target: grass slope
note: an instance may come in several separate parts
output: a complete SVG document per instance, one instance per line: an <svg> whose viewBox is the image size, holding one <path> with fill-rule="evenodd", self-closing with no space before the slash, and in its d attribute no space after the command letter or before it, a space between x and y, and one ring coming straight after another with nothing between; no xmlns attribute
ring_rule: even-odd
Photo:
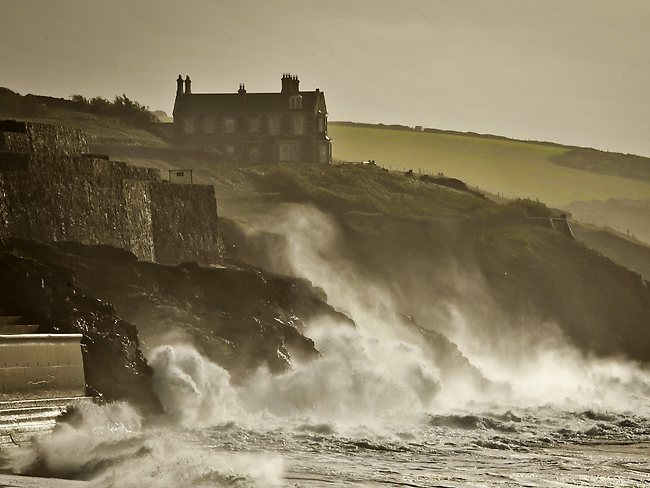
<svg viewBox="0 0 650 488"><path fill-rule="evenodd" d="M634 237L643 241L647 244L650 243L650 199L635 200L628 198L612 199L604 201L576 201L566 208L581 222L606 226L624 234L629 233Z"/></svg>
<svg viewBox="0 0 650 488"><path fill-rule="evenodd" d="M602 162L588 167L575 153L576 149L553 144L528 142L492 137L440 132L421 132L330 123L329 131L333 139L334 158L342 160L355 161L374 159L376 163L384 167L410 168L417 172L419 168L430 173L442 173L466 180L488 191L511 197L539 199L552 206L563 207L577 200L598 200L624 197L634 199L650 198L650 159L640 158L632 164L637 172L643 176L645 180L636 180L629 177L631 171L626 165L626 172L614 175L600 174L606 171L615 172L615 165ZM612 155L613 160L622 155ZM594 173L594 165L600 172Z"/></svg>
<svg viewBox="0 0 650 488"><path fill-rule="evenodd" d="M576 239L584 243L588 247L608 257L618 264L623 266L640 274L645 280L650 281L650 247L642 242L632 238L628 238L621 234L611 229L604 228L583 224L573 226L573 231Z"/></svg>
<svg viewBox="0 0 650 488"><path fill-rule="evenodd" d="M130 124L119 118L105 115L100 116L81 110L71 101L57 98L34 95L27 95L23 96L6 88L0 87L0 120L7 119L15 119L48 124L62 125L83 130L89 135L90 142L112 143L158 147L167 145L165 141L153 132Z"/></svg>

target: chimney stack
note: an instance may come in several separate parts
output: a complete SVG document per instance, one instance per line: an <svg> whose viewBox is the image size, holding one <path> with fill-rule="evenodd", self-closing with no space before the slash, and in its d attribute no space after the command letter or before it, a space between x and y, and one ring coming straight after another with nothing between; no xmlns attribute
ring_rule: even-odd
<svg viewBox="0 0 650 488"><path fill-rule="evenodd" d="M183 80L181 75L179 73L179 75L176 81L177 83L177 88L176 95L182 95L183 93Z"/></svg>
<svg viewBox="0 0 650 488"><path fill-rule="evenodd" d="M187 94L191 94L191 81L189 75L186 75L185 82L185 89L184 93Z"/></svg>
<svg viewBox="0 0 650 488"><path fill-rule="evenodd" d="M281 93L298 93L299 89L299 80L297 75L292 75L288 73L284 73L282 77L282 88Z"/></svg>
<svg viewBox="0 0 650 488"><path fill-rule="evenodd" d="M242 95L246 93L246 91L244 83L240 83L238 92L241 96Z"/></svg>

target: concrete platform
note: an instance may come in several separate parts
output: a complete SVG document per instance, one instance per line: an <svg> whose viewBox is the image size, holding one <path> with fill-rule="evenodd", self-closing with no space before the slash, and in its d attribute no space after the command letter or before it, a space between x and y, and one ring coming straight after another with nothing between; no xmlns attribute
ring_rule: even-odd
<svg viewBox="0 0 650 488"><path fill-rule="evenodd" d="M82 403L93 402L93 398L88 397L34 399L8 402L0 402L0 450L20 446L31 441L32 437L50 433L55 426L57 417L63 413L72 406Z"/></svg>
<svg viewBox="0 0 650 488"><path fill-rule="evenodd" d="M0 488L76 488L85 487L89 486L89 482L65 480L50 478L42 478L23 476L0 474Z"/></svg>

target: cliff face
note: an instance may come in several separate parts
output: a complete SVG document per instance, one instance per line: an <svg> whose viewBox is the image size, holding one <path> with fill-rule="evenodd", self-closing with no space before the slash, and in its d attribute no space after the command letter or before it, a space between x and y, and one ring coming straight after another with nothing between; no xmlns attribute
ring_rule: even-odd
<svg viewBox="0 0 650 488"><path fill-rule="evenodd" d="M339 232L335 246L372 283L378 283L390 290L399 310L414 317L425 328L439 330L454 339L455 323L449 309L460 310L474 336L499 344L517 335L526 339L545 336L548 327L554 327L582 352L604 356L622 356L650 363L650 286L640 275L618 265L559 231L541 227L557 214L540 203L521 201L502 205L461 192L372 168L342 165L323 168L278 166L234 171L216 180L225 192L228 187L241 188L241 193L248 196L247 207L237 202L246 201L239 194L229 203L225 197L222 205L242 223L271 220L282 214L282 203L297 203L315 206L334 221ZM248 262L281 273L290 273L276 258L279 250L289 248L293 236L261 234L254 238L223 220L224 239Z"/></svg>
<svg viewBox="0 0 650 488"><path fill-rule="evenodd" d="M22 316L31 323L40 325L38 333L83 333L82 348L86 381L91 393L100 392L108 399L127 399L148 409L159 409L158 402L152 392L150 385L151 372L140 349L136 327L118 317L112 305L87 295L80 289L72 270L47 258L48 254L56 254L55 250L45 245L24 241L12 244L5 243L0 248L0 309L9 314Z"/></svg>
<svg viewBox="0 0 650 488"><path fill-rule="evenodd" d="M169 343L192 343L204 354L227 369L236 380L263 366L274 372L285 371L295 358L307 359L318 355L312 341L301 334L306 323L314 317L329 317L338 323L351 323L346 317L332 309L326 302L323 293L305 281L280 276L237 262L228 261L221 267L202 267L195 264L168 266L139 261L133 254L106 246L87 246L76 243L47 244L10 238L0 250L0 308L11 314L23 316L42 325L42 332L79 332L84 334L84 354L87 379L90 385L110 398L126 398L144 402L137 397L150 395L149 370L141 351Z"/></svg>
<svg viewBox="0 0 650 488"><path fill-rule="evenodd" d="M133 167L126 164L87 154L85 136L79 131L44 125L6 121L0 123L0 238L16 237L49 241L73 241L91 244L107 244L130 251L143 260L166 263L193 261L213 263L220 261L222 245L218 229L216 202L213 187L201 185L178 185L162 181L157 170Z"/></svg>

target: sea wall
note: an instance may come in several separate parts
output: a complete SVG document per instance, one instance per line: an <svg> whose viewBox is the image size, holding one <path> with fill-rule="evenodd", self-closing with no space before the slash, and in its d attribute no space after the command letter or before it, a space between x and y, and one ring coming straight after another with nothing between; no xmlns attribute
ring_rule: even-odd
<svg viewBox="0 0 650 488"><path fill-rule="evenodd" d="M212 186L187 184L170 184L163 182L150 183L152 230L156 261L162 263L167 263L188 261L209 262L216 262L219 257L220 244L217 240L219 235L217 220L209 217L217 214L216 203Z"/></svg>
<svg viewBox="0 0 650 488"><path fill-rule="evenodd" d="M105 244L131 251L140 259L162 263L177 263L187 261L214 263L219 261L222 247L219 235L216 204L213 187L204 185L178 185L161 180L158 170L134 167L122 162L113 161L83 153L88 150L85 136L81 132L48 125L0 121L0 239L12 237L46 241L74 241L86 244Z"/></svg>
<svg viewBox="0 0 650 488"><path fill-rule="evenodd" d="M80 130L45 124L41 124L10 120L0 121L0 151L27 153L38 155L77 155L89 152L86 134Z"/></svg>
<svg viewBox="0 0 650 488"><path fill-rule="evenodd" d="M85 396L85 378L80 344L81 334L15 334L13 335L0 335L0 401L46 397L70 397Z"/></svg>

